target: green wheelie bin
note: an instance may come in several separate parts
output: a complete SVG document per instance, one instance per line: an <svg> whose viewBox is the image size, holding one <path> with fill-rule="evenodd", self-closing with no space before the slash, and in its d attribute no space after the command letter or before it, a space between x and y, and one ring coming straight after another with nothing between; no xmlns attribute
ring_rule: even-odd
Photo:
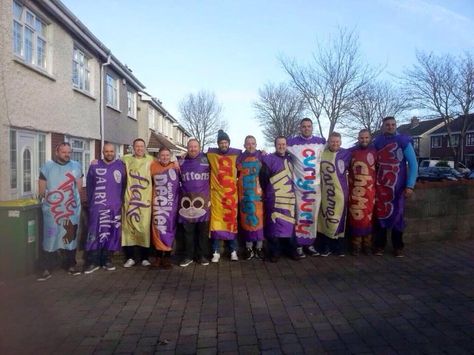
<svg viewBox="0 0 474 355"><path fill-rule="evenodd" d="M38 255L38 245L40 241L40 234L42 231L42 214L41 205L37 199L22 199L24 200L0 201L0 280L8 280L28 275L35 271L35 265Z"/></svg>

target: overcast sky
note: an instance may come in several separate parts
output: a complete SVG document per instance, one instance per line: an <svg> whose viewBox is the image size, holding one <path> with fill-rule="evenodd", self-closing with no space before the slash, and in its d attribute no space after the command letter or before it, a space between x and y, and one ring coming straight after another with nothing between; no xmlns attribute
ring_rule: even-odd
<svg viewBox="0 0 474 355"><path fill-rule="evenodd" d="M302 1L216 0L212 1L172 0L61 0L68 8L108 47L121 62L128 65L151 94L161 99L166 109L179 119L178 104L185 95L203 89L215 92L224 109L224 118L228 120L231 145L240 148L246 134L254 134L262 147L263 137L255 119L252 104L258 97L258 89L268 82L276 83L288 80L277 59L279 55L293 57L303 63L309 61L317 41L325 41L341 27L355 28L358 32L362 53L369 64L386 66L386 73L400 74L404 68L414 63L415 50L457 54L474 47L474 0L423 1L409 0L314 0Z"/></svg>

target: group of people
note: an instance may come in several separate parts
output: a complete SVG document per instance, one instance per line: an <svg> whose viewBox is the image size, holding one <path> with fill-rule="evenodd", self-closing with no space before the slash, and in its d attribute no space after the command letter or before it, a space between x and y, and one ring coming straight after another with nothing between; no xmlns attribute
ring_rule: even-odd
<svg viewBox="0 0 474 355"><path fill-rule="evenodd" d="M313 135L312 119L304 118L300 123L300 136L288 138L280 136L275 139L275 152L270 154L257 150L256 137L246 136L243 151L230 147L230 137L222 130L218 132L217 147L202 153L200 142L193 138L188 141L186 154L172 162L170 149L161 148L156 159L146 153L144 139L138 138L133 143L133 153L117 160L113 144L103 145L103 158L92 162L87 174L86 185L89 218L83 272L89 274L101 268L111 271L115 269L111 256L122 247L125 257L124 268L130 268L138 262L143 266L168 269L173 267L170 259L178 226L183 228L184 256L178 265L185 267L196 261L202 265L219 262L223 248L220 241L226 241L232 262L238 260L239 239L245 243L243 257L248 260L253 258L277 262L283 253L296 260L311 256L345 255L345 237L350 238L353 256L361 253L383 255L387 239L387 232L390 228L395 257L403 257L404 202L413 192L417 170L416 158L410 137L397 133L395 117L387 117L383 119L382 133L372 141L369 130L360 130L357 144L349 149L341 148L341 135L333 131L327 140ZM51 278L53 253L62 250L64 266L72 276L82 273L75 264L81 205L82 172L78 163L70 159L71 148L67 142L57 145L54 160L48 161L40 171L39 192L43 200L44 228L39 281ZM149 256L150 250L156 250L152 264Z"/></svg>

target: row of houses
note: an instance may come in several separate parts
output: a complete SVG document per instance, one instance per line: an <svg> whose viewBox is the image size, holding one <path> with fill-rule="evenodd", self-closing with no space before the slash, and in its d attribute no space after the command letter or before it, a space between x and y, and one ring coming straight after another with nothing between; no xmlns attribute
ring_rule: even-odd
<svg viewBox="0 0 474 355"><path fill-rule="evenodd" d="M412 136L414 144L415 151L419 160L425 159L448 160L455 160L452 148L455 147L458 152L458 156L463 164L470 168L474 167L474 114L467 115L467 130L463 144L460 146L461 129L463 124L461 116L450 121L449 125L452 136L452 147L448 137L448 130L442 118L427 120L421 120L414 116L409 123L398 126L398 132Z"/></svg>
<svg viewBox="0 0 474 355"><path fill-rule="evenodd" d="M0 0L0 139L5 149L0 150L0 201L28 197L36 194L39 169L47 160L51 159L56 145L64 140L72 145L72 158L80 162L85 173L91 160L100 157L101 145L106 141L114 144L119 156L131 151L131 142L138 137L144 138L150 151L155 152L163 145L175 152L183 152L190 135L153 95L147 92L143 83L133 75L132 70L118 60L103 43L59 0Z"/></svg>

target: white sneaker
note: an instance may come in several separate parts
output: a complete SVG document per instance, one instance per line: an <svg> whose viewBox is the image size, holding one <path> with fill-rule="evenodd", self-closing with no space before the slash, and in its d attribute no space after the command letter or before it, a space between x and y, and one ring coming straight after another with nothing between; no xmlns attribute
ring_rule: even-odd
<svg viewBox="0 0 474 355"><path fill-rule="evenodd" d="M126 268L129 268L135 265L135 261L131 258L129 259L125 262L123 266Z"/></svg>
<svg viewBox="0 0 474 355"><path fill-rule="evenodd" d="M216 263L218 263L220 259L220 254L218 252L214 252L213 255L211 262Z"/></svg>
<svg viewBox="0 0 474 355"><path fill-rule="evenodd" d="M232 251L231 254L231 261L238 261L239 259L236 251Z"/></svg>
<svg viewBox="0 0 474 355"><path fill-rule="evenodd" d="M145 260L142 260L141 265L145 267L147 267L151 265L151 264L147 259L143 259Z"/></svg>

